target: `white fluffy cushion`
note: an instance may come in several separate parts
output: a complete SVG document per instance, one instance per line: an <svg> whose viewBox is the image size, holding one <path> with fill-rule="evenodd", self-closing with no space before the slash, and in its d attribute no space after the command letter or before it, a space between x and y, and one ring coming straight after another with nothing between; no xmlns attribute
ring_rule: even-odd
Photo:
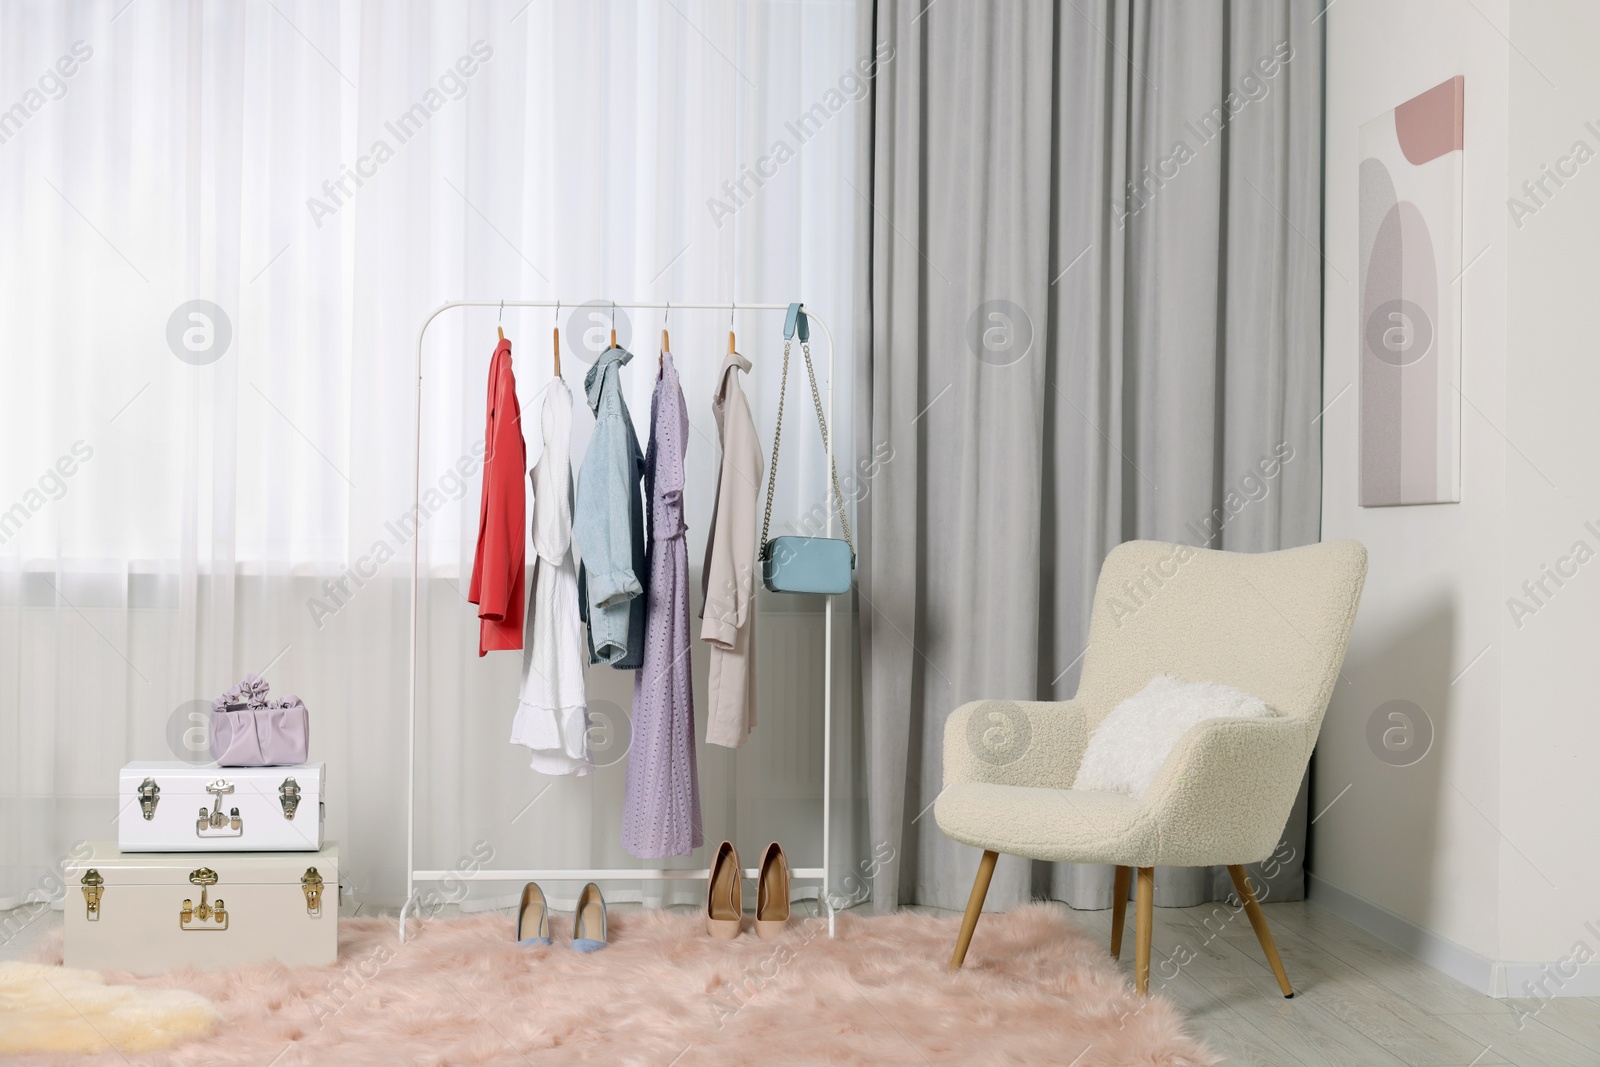
<svg viewBox="0 0 1600 1067"><path fill-rule="evenodd" d="M1263 701L1236 687L1215 683L1189 683L1167 675L1157 675L1138 693L1120 702L1091 734L1073 788L1127 793L1137 799L1144 795L1181 737L1199 722L1215 718L1269 718L1275 714Z"/></svg>

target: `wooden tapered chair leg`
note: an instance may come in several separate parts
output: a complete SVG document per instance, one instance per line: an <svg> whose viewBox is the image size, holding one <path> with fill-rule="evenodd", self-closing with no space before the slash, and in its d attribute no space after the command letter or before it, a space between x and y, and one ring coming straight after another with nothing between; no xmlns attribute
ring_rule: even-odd
<svg viewBox="0 0 1600 1067"><path fill-rule="evenodd" d="M1131 867L1118 865L1115 869L1113 896L1113 909L1111 939L1111 954L1114 959L1120 959L1120 955L1125 924L1126 908L1130 883Z"/></svg>
<svg viewBox="0 0 1600 1067"><path fill-rule="evenodd" d="M1292 998L1294 993L1274 943L1264 912L1255 895L1242 865L1228 865L1228 870L1246 911L1247 915L1285 998Z"/></svg>
<svg viewBox="0 0 1600 1067"><path fill-rule="evenodd" d="M1137 871L1136 902L1136 946L1135 975L1136 993L1146 995L1148 991L1153 928L1153 895L1154 867L1140 867Z"/></svg>
<svg viewBox="0 0 1600 1067"><path fill-rule="evenodd" d="M997 851L987 850L982 854L950 965L950 971L956 971L962 966L990 884L998 855Z"/></svg>

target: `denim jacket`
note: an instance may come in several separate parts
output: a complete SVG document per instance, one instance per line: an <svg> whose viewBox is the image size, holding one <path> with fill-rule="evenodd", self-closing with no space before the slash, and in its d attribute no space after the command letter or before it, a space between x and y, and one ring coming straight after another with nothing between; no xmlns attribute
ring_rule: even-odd
<svg viewBox="0 0 1600 1067"><path fill-rule="evenodd" d="M585 376L586 397L597 421L579 474L572 530L582 556L579 578L579 612L587 626L590 663L606 662L619 669L638 669L643 657L647 575L645 548L645 518L641 492L644 458L619 383L620 368L632 359L632 352L616 346L603 352Z"/></svg>

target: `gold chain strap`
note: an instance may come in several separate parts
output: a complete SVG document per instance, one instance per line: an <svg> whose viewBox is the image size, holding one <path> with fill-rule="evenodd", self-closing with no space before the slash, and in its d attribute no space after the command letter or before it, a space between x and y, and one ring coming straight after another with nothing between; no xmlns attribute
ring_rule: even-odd
<svg viewBox="0 0 1600 1067"><path fill-rule="evenodd" d="M768 469L768 485L761 539L758 551L758 559L765 559L774 495L784 408L787 376L790 362L791 342L786 338L784 345L784 353L780 384L780 397L772 449L772 457Z"/></svg>
<svg viewBox="0 0 1600 1067"><path fill-rule="evenodd" d="M762 533L758 558L765 558L776 482L786 387L791 351L791 340L785 339L784 356L780 384L780 399L774 436ZM802 349L825 450L829 447L829 435L807 341L802 341ZM831 484L845 539L854 558L854 547L835 466L830 453L829 460Z"/></svg>

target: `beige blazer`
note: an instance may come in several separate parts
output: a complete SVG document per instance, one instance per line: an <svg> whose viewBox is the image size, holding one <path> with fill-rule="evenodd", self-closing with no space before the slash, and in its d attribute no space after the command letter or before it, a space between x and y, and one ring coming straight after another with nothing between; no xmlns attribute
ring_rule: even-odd
<svg viewBox="0 0 1600 1067"><path fill-rule="evenodd" d="M707 743L739 748L756 723L755 657L755 619L757 524L763 461L755 425L737 372L748 372L752 364L741 355L731 352L726 358L713 399L713 410L723 451L703 572L703 607L701 639L710 645L709 694L707 704Z"/></svg>

